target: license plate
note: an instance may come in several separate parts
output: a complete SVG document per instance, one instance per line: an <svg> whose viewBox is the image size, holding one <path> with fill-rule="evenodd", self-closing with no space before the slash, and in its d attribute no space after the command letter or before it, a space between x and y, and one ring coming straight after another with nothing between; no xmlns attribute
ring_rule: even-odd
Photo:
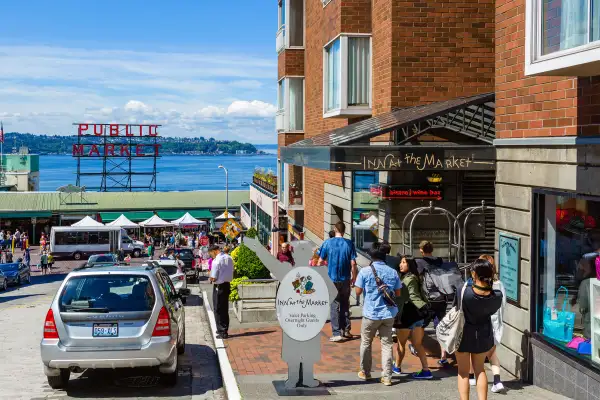
<svg viewBox="0 0 600 400"><path fill-rule="evenodd" d="M93 324L93 337L118 337L118 323L104 323L102 324Z"/></svg>

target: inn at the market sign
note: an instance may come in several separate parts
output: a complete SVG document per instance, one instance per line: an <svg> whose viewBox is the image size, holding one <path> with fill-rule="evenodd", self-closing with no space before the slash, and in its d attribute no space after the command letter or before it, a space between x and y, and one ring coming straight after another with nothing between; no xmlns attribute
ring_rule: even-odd
<svg viewBox="0 0 600 400"><path fill-rule="evenodd" d="M73 145L72 150L73 157L154 157L159 156L159 150L161 145L154 140L143 140L143 138L156 138L159 134L158 129L160 125L99 124L81 124L77 124L79 141ZM88 137L90 141L84 141Z"/></svg>
<svg viewBox="0 0 600 400"><path fill-rule="evenodd" d="M298 146L281 147L280 154L282 162L293 165L332 171L400 171L404 170L437 171L482 170L495 170L496 150L491 146L470 146L452 145L450 146Z"/></svg>

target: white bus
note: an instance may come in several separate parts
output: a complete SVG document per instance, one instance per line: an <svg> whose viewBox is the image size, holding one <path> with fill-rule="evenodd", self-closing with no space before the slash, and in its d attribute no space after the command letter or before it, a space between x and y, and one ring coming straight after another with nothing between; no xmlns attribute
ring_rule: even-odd
<svg viewBox="0 0 600 400"><path fill-rule="evenodd" d="M134 257L139 257L142 253L144 249L144 244L139 241L135 241L129 238L125 230L118 227L81 227L67 226L65 227L52 227L49 241L51 253L56 257L70 257L77 260L87 257L93 254L97 254L113 252L122 249L125 254L130 254Z"/></svg>

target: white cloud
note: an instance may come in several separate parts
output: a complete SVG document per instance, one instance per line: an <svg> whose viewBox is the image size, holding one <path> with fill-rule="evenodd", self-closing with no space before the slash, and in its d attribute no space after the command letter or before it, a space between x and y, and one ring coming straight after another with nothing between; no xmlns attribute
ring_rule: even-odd
<svg viewBox="0 0 600 400"><path fill-rule="evenodd" d="M72 123L83 121L97 122L160 123L164 125L161 134L167 136L213 136L223 139L239 139L271 143L276 140L273 117L277 108L271 103L276 96L276 57L261 58L242 52L234 54L130 51L126 50L92 50L88 49L40 46L16 46L0 45L0 116L6 129L22 132L58 134L74 134Z"/></svg>

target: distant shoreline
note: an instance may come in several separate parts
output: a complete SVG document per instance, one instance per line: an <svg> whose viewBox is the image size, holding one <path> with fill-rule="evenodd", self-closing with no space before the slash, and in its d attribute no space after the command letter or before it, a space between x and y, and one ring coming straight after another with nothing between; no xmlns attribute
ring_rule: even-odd
<svg viewBox="0 0 600 400"><path fill-rule="evenodd" d="M235 154L217 153L199 153L195 154L185 153L163 153L159 155L159 157L166 156L256 156L273 155L277 155L276 151L272 153L263 151L258 153ZM72 156L72 154L66 153L37 153L38 155L43 156ZM4 154L10 154L9 152ZM101 156L96 158L102 158Z"/></svg>

